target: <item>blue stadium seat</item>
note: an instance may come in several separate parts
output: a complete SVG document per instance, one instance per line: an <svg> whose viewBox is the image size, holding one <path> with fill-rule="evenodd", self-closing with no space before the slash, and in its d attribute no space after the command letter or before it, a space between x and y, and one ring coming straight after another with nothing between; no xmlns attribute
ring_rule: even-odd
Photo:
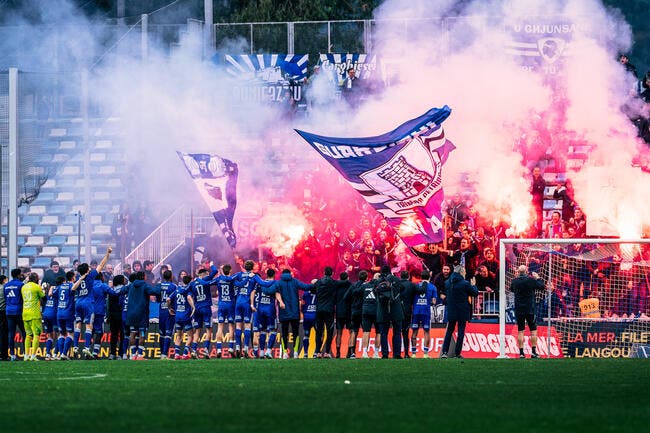
<svg viewBox="0 0 650 433"><path fill-rule="evenodd" d="M49 268L52 259L48 257L36 257L33 263L32 264L33 267L42 268Z"/></svg>
<svg viewBox="0 0 650 433"><path fill-rule="evenodd" d="M48 213L53 214L61 215L64 214L68 212L68 208L64 205L53 205L49 207Z"/></svg>
<svg viewBox="0 0 650 433"><path fill-rule="evenodd" d="M17 245L19 246L23 246L25 244L26 240L27 239L23 236L18 236L17 239Z"/></svg>
<svg viewBox="0 0 650 433"><path fill-rule="evenodd" d="M50 202L54 201L55 197L55 193L47 192L41 192L38 194L37 201L38 199L41 203L46 202Z"/></svg>
<svg viewBox="0 0 650 433"><path fill-rule="evenodd" d="M6 258L2 258L1 261L1 267L3 268L7 268L8 266L8 259Z"/></svg>
<svg viewBox="0 0 650 433"><path fill-rule="evenodd" d="M24 246L20 248L18 255L22 257L32 257L37 255L37 247L32 247Z"/></svg>
<svg viewBox="0 0 650 433"><path fill-rule="evenodd" d="M54 246L61 246L65 244L66 240L66 236L51 236L49 239L48 244Z"/></svg>
<svg viewBox="0 0 650 433"><path fill-rule="evenodd" d="M77 246L71 245L67 245L62 247L60 251L60 255L65 256L72 256L76 257L77 253Z"/></svg>
<svg viewBox="0 0 650 433"><path fill-rule="evenodd" d="M4 235L8 235L8 229L6 225L2 225L1 230L1 234Z"/></svg>
<svg viewBox="0 0 650 433"><path fill-rule="evenodd" d="M75 186L75 180L72 178L64 178L66 177L57 179L57 188L60 190L64 190L73 189Z"/></svg>
<svg viewBox="0 0 650 433"><path fill-rule="evenodd" d="M33 235L42 236L48 236L52 234L54 229L50 226L39 225L35 227L33 232L32 233Z"/></svg>
<svg viewBox="0 0 650 433"><path fill-rule="evenodd" d="M34 226L39 224L40 222L40 216L36 215L26 215L21 218L20 225L25 225Z"/></svg>

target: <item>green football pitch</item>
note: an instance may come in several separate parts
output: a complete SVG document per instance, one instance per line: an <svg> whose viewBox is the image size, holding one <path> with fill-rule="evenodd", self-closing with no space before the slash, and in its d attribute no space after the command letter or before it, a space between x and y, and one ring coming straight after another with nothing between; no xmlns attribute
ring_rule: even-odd
<svg viewBox="0 0 650 433"><path fill-rule="evenodd" d="M523 432L643 432L650 427L650 366L647 361L630 359L532 360L425 360L358 360L221 360L153 361L20 362L0 364L0 423L2 432L157 432L161 431L234 432L466 432L470 431Z"/></svg>

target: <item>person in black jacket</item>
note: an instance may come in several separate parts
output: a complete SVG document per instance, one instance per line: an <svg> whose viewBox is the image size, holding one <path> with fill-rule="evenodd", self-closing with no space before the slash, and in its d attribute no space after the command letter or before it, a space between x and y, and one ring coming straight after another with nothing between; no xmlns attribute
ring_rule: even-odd
<svg viewBox="0 0 650 433"><path fill-rule="evenodd" d="M401 300L404 314L404 318L402 322L402 339L404 354L404 358L409 358L409 344L410 340L409 335L409 331L411 327L413 303L414 298L417 291L417 287L414 283L410 281L410 275L408 271L402 270L400 273L400 284L401 288L400 299Z"/></svg>
<svg viewBox="0 0 650 433"><path fill-rule="evenodd" d="M335 302L336 300L336 338L335 342L336 346L336 358L341 358L341 341L343 329L347 328L350 332L350 308L351 300L345 296L351 285L347 272L340 272L340 280L337 280Z"/></svg>
<svg viewBox="0 0 650 433"><path fill-rule="evenodd" d="M345 299L350 305L350 320L348 350L346 357L352 359L356 358L356 343L359 330L361 326L362 316L362 311L363 299L362 292L360 288L367 278L367 271L360 271L358 274L358 281L351 285L345 295Z"/></svg>
<svg viewBox="0 0 650 433"><path fill-rule="evenodd" d="M465 270L460 266L456 266L446 283L447 309L448 323L444 339L441 358L447 358L452 335L458 323L458 336L455 347L455 357L462 358L461 354L464 337L466 323L470 318L470 311L471 305L467 297L479 295L477 288L464 279L462 274Z"/></svg>
<svg viewBox="0 0 650 433"><path fill-rule="evenodd" d="M511 289L515 296L515 313L518 331L518 345L520 353L519 358L525 358L524 349L524 336L526 323L527 321L531 336L531 358L537 358L538 356L536 349L537 343L537 328L534 315L535 309L535 296L537 291L543 291L545 286L537 273L532 272L532 278L527 275L529 269L524 265L520 265L517 271L518 277L512 280Z"/></svg>
<svg viewBox="0 0 650 433"><path fill-rule="evenodd" d="M384 265L381 269L379 278L376 285L376 291L378 300L377 305L377 320L381 341L381 351L383 360L388 358L389 349L388 340L388 330L392 325L393 331L392 339L393 355L393 359L401 359L401 336L402 324L404 317L403 306L400 297L401 284L399 279L391 273L389 265Z"/></svg>
<svg viewBox="0 0 650 433"><path fill-rule="evenodd" d="M324 276L315 282L311 291L316 293L317 298L316 317L316 347L315 356L318 358L331 358L331 344L334 332L334 315L337 287L337 282L332 278L333 270L329 265L324 270ZM325 327L326 329L326 336L325 345L323 348L323 332Z"/></svg>
<svg viewBox="0 0 650 433"><path fill-rule="evenodd" d="M107 312L110 329L110 346L109 359L114 360L123 357L124 353L124 344L123 344L125 336L124 331L124 324L122 318L122 314L123 306L120 302L120 290L127 282L126 278L122 275L118 275L113 278L112 286L114 290L109 293L108 302L108 308Z"/></svg>

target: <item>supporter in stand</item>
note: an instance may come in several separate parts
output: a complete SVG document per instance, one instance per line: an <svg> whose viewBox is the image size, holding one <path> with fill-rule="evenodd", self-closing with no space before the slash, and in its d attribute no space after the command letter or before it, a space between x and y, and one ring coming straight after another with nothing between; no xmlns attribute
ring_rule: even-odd
<svg viewBox="0 0 650 433"><path fill-rule="evenodd" d="M562 211L561 218L564 223L568 222L572 218L574 217L574 209L576 205L574 198L574 193L571 181L567 180L563 183L559 183L554 191L553 196L554 200L562 200Z"/></svg>
<svg viewBox="0 0 650 433"><path fill-rule="evenodd" d="M569 227L573 227L575 231L576 238L582 238L586 237L586 217L583 212L581 208L576 207L574 211L574 217L570 218L568 223Z"/></svg>
<svg viewBox="0 0 650 433"><path fill-rule="evenodd" d="M536 220L535 227L538 235L542 233L543 213L543 203L544 191L546 186L546 182L542 176L540 167L533 167L530 191L532 197L532 201L536 214Z"/></svg>
<svg viewBox="0 0 650 433"><path fill-rule="evenodd" d="M560 212L554 211L552 214L551 221L546 225L544 236L550 239L557 238L561 238L563 233L563 224L561 219Z"/></svg>

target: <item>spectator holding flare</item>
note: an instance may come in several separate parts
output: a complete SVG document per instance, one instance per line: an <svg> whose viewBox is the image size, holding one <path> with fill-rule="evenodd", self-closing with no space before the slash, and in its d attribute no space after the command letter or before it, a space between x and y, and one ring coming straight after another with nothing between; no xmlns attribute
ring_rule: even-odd
<svg viewBox="0 0 650 433"><path fill-rule="evenodd" d="M518 331L518 345L520 353L519 358L525 358L524 349L524 336L526 323L527 323L531 334L531 347L532 351L531 358L539 358L536 350L537 342L537 327L534 316L535 310L535 295L537 291L543 291L545 287L538 274L533 272L531 277L527 276L528 270L525 265L520 265L517 270L518 277L511 282L511 289L515 296L515 312Z"/></svg>
<svg viewBox="0 0 650 433"><path fill-rule="evenodd" d="M38 361L36 354L39 346L39 339L42 329L42 322L40 299L46 296L38 283L39 279L38 274L32 272L29 276L29 281L21 287L21 293L23 301L23 305L22 314L26 332L26 336L24 341L25 355L25 360Z"/></svg>
<svg viewBox="0 0 650 433"><path fill-rule="evenodd" d="M456 266L446 283L447 314L448 322L443 344L441 358L447 358L452 336L457 324L458 326L458 336L455 347L455 358L462 358L461 354L466 324L470 320L471 306L468 298L479 295L476 287L471 285L463 276L464 268L460 266Z"/></svg>

